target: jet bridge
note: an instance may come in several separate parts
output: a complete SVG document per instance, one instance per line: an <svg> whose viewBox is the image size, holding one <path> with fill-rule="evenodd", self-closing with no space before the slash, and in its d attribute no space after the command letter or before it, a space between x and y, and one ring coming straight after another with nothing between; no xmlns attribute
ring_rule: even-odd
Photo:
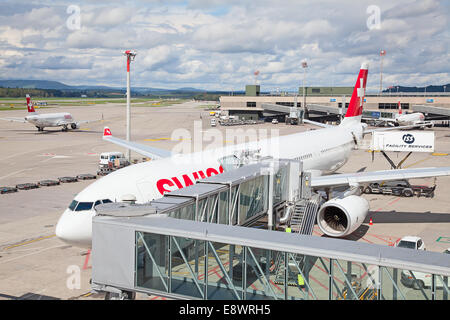
<svg viewBox="0 0 450 320"><path fill-rule="evenodd" d="M301 171L301 162L267 159L199 181L194 185L170 193L159 199L146 204L112 203L96 206L97 214L93 219L92 248L92 291L106 292L108 298L133 298L136 292L178 299L311 299L439 299L448 300L450 268L450 256L428 252L411 255L411 250L355 243L350 241L310 236L320 202L320 196L311 192L309 185L310 175ZM424 274L431 283L431 287L422 286L416 291L414 279L419 283ZM267 231L253 223L267 220ZM292 232L284 232L280 225L289 226Z"/></svg>
<svg viewBox="0 0 450 320"><path fill-rule="evenodd" d="M96 216L93 221L92 290L96 292L107 292L109 297L121 299L132 297L137 293L162 296L174 299L233 300L270 300L274 299L295 300L449 300L450 255L435 252L419 251L413 253L409 249L354 242L346 240L327 238L252 228L171 218L164 214L143 214L141 207L134 216L125 217L109 216Z"/></svg>

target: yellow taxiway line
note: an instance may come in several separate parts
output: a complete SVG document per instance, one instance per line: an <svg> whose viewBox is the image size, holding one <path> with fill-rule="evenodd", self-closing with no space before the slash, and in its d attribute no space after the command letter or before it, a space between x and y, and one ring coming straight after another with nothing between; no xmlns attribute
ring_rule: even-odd
<svg viewBox="0 0 450 320"><path fill-rule="evenodd" d="M57 235L53 234L53 235L41 237L39 238L27 241L17 244L4 248L4 250L6 250L21 246L33 243L39 241L51 238Z"/></svg>

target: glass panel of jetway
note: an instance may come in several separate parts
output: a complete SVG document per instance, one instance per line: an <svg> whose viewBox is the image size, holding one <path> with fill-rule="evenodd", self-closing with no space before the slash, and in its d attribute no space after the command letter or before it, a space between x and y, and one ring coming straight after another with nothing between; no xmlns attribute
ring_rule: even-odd
<svg viewBox="0 0 450 320"><path fill-rule="evenodd" d="M268 195L268 180L269 180L267 176L260 176L256 178L242 183L241 183L239 187L239 206L238 211L239 215L237 223L241 225L250 220L255 216L267 211L268 205L267 197Z"/></svg>
<svg viewBox="0 0 450 320"><path fill-rule="evenodd" d="M449 283L448 278L440 275L434 275L430 273L425 273L417 271L381 267L381 281L383 290L382 299L387 300L449 300Z"/></svg>
<svg viewBox="0 0 450 320"><path fill-rule="evenodd" d="M183 198L192 200L188 205L179 206L172 210L165 211L169 217L206 222L234 225L244 225L253 221L267 212L269 201L269 193L270 173L267 169L268 165L256 164L242 167L236 170L207 178L188 188L179 189L167 194L161 199L150 203L170 201L172 197L178 199ZM289 180L289 161L280 161L274 166L273 175L273 206L288 199Z"/></svg>
<svg viewBox="0 0 450 320"><path fill-rule="evenodd" d="M339 260L334 260L330 266L333 275L331 295L331 299L336 300L376 300L378 295L377 286L377 270L376 266L361 263Z"/></svg>
<svg viewBox="0 0 450 320"><path fill-rule="evenodd" d="M139 287L156 290L163 292L169 292L169 270L167 262L168 243L169 237L164 235L136 232L136 273L136 286Z"/></svg>

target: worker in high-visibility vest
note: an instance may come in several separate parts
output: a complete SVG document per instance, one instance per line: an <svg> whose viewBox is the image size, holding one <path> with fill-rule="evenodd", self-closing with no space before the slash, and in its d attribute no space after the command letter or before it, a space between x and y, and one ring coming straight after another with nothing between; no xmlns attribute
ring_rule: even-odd
<svg viewBox="0 0 450 320"><path fill-rule="evenodd" d="M304 280L301 274L298 274L298 278L297 281L298 279L298 284L299 286L303 286L305 285Z"/></svg>

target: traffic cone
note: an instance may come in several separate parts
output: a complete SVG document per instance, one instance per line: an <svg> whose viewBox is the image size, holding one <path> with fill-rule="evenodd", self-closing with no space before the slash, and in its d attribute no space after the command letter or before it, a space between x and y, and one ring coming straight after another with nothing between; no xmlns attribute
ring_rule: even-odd
<svg viewBox="0 0 450 320"><path fill-rule="evenodd" d="M370 217L369 224L369 225L373 225L372 217Z"/></svg>

